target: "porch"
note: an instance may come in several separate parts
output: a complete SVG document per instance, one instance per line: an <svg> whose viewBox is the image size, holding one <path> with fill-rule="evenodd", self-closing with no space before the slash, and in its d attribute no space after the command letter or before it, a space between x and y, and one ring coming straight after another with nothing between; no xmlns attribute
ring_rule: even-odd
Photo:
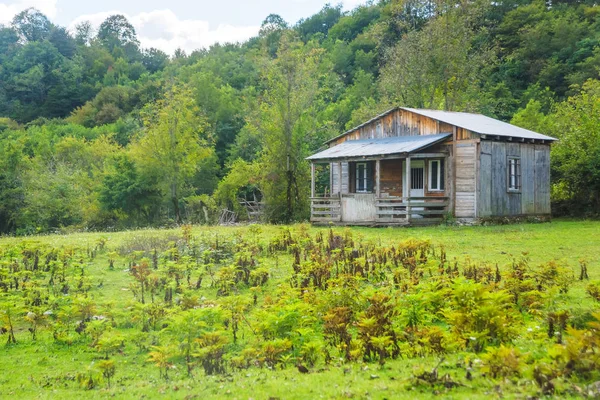
<svg viewBox="0 0 600 400"><path fill-rule="evenodd" d="M309 157L311 164L311 222L318 224L360 225L375 226L402 225L424 225L440 223L450 208L450 197L446 182L448 153L439 147L431 149L433 146L447 139L449 135L437 135L352 141L345 142ZM317 187L317 168L320 164L329 170L329 185ZM339 154L343 151L343 157L334 157ZM422 152L426 147L429 152Z"/></svg>

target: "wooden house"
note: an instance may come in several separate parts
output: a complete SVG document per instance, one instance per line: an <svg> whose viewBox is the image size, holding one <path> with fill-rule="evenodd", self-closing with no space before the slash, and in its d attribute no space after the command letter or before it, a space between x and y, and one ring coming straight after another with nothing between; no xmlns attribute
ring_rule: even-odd
<svg viewBox="0 0 600 400"><path fill-rule="evenodd" d="M478 114L398 107L382 114L328 141L326 149L309 157L312 168L311 205L311 221L315 223L337 223L353 225L433 224L451 216L461 222L475 222L481 218L535 216L546 217L550 215L550 144L557 139ZM330 174L329 189L326 194L315 194L315 164L327 164Z"/></svg>

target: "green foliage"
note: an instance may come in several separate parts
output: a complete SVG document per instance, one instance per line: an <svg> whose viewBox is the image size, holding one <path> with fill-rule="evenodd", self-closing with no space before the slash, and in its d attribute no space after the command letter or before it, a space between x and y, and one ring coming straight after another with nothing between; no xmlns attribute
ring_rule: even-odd
<svg viewBox="0 0 600 400"><path fill-rule="evenodd" d="M175 221L179 223L182 219L180 201L190 189L189 183L196 173L205 171L199 171L202 160L210 157L213 150L201 136L203 130L204 122L198 115L198 111L188 89L173 86L167 93L163 99L150 106L145 111L145 133L137 142L132 145L132 153L141 170L142 175L157 182L157 187L169 201L174 213Z"/></svg>
<svg viewBox="0 0 600 400"><path fill-rule="evenodd" d="M593 298L597 301L600 301L600 281L591 281L586 287L586 292Z"/></svg>
<svg viewBox="0 0 600 400"><path fill-rule="evenodd" d="M276 13L266 17L257 36L242 44L219 44L187 54L178 49L171 58L158 48L141 49L135 27L122 15L109 15L95 32L87 21L70 30L54 24L38 10L28 8L15 16L10 25L0 27L0 189L0 232L25 234L65 229L109 229L190 222L214 223L226 207L243 220L245 212L237 198L264 202L266 217L271 222L303 221L309 217L309 165L304 158L321 147L324 141L396 105L478 112L559 138L552 151L552 209L557 214L596 215L599 211L597 131L598 66L600 59L597 6L588 1L547 3L541 1L469 2L383 1L362 5L346 12L338 5L328 5L292 26ZM171 132L181 146L168 146ZM76 162L74 155L83 156L85 163Z"/></svg>
<svg viewBox="0 0 600 400"><path fill-rule="evenodd" d="M261 226L226 228L184 226L173 231L41 236L31 240L4 238L0 243L0 333L7 336L6 363L0 363L1 372L10 369L17 358L29 370L48 387L75 395L84 389L112 393L126 389L137 392L138 381L150 386L140 390L190 391L185 386L201 379L210 386L213 379L226 390L229 376L242 383L253 382L256 376L279 380L291 374L305 386L320 380L357 379L346 386L354 389L364 379L373 392L373 380L396 376L388 382L403 395L407 384L423 390L423 397L443 388L453 395L476 395L491 383L507 394L566 394L572 385L589 386L598 379L600 341L597 308L583 292L587 283L575 279L568 262L580 263L581 254L566 256L552 243L496 268L492 262L507 258L491 250L499 246L509 251L538 243L538 236L565 246L586 245L564 228L571 223L558 221L551 225L524 225L517 230L504 227L463 227L454 230L434 228L437 242L421 239L398 240L398 231L318 229L303 225L281 228ZM18 394L40 389L26 377L7 375L5 384ZM572 223L573 231L590 229L590 245L581 249L582 253L596 247L595 223ZM54 371L48 371L46 350L51 347ZM415 228L416 237L434 233L431 228ZM473 257L463 257L464 247L455 243L460 238L468 247ZM595 279L596 260L590 260L590 273ZM139 366L146 360L161 372ZM523 239L510 245L522 229ZM564 261L546 261L553 254Z"/></svg>

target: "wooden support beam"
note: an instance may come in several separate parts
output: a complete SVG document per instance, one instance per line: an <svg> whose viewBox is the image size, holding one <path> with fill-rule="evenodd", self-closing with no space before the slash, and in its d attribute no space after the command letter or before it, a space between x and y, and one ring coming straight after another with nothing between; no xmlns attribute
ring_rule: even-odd
<svg viewBox="0 0 600 400"><path fill-rule="evenodd" d="M311 163L311 197L315 197L315 167L316 167L314 163Z"/></svg>
<svg viewBox="0 0 600 400"><path fill-rule="evenodd" d="M338 162L337 164L338 174L338 193L340 198L341 198L342 192L342 176L343 178L342 169L342 162Z"/></svg>
<svg viewBox="0 0 600 400"><path fill-rule="evenodd" d="M418 153L410 154L410 157L415 159L430 158L443 158L449 155L447 154L449 153L441 152L437 152L435 153Z"/></svg>
<svg viewBox="0 0 600 400"><path fill-rule="evenodd" d="M375 175L376 183L375 181L376 189L376 197L379 198L381 193L380 186L381 164L379 159L378 158L375 162Z"/></svg>
<svg viewBox="0 0 600 400"><path fill-rule="evenodd" d="M406 167L405 176L407 193L403 193L403 197L405 197L408 201L407 200L406 213L406 219L407 223L409 223L411 218L411 210L410 201L407 199L410 199L411 185L411 157L407 157L406 160Z"/></svg>

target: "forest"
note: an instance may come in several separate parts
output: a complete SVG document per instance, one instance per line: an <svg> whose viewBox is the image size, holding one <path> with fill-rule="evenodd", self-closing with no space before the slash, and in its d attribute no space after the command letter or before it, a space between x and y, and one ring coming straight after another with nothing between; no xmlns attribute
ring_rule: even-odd
<svg viewBox="0 0 600 400"><path fill-rule="evenodd" d="M133 25L122 15L110 15L97 29L85 21L72 30L54 24L36 9L25 10L0 29L0 233L23 234L76 230L112 230L135 227L214 223L225 208L245 217L239 198L263 200L267 222L286 223L307 220L311 170L304 157L323 146L323 142L389 108L402 106L482 113L560 139L552 148L552 205L554 215L595 216L600 212L600 8L594 0L568 1L512 0L503 1L381 0L344 11L340 5L327 5L319 12L293 23L273 14L266 17L257 36L245 42L218 44L186 54L182 49L169 56L158 49L141 47Z"/></svg>

